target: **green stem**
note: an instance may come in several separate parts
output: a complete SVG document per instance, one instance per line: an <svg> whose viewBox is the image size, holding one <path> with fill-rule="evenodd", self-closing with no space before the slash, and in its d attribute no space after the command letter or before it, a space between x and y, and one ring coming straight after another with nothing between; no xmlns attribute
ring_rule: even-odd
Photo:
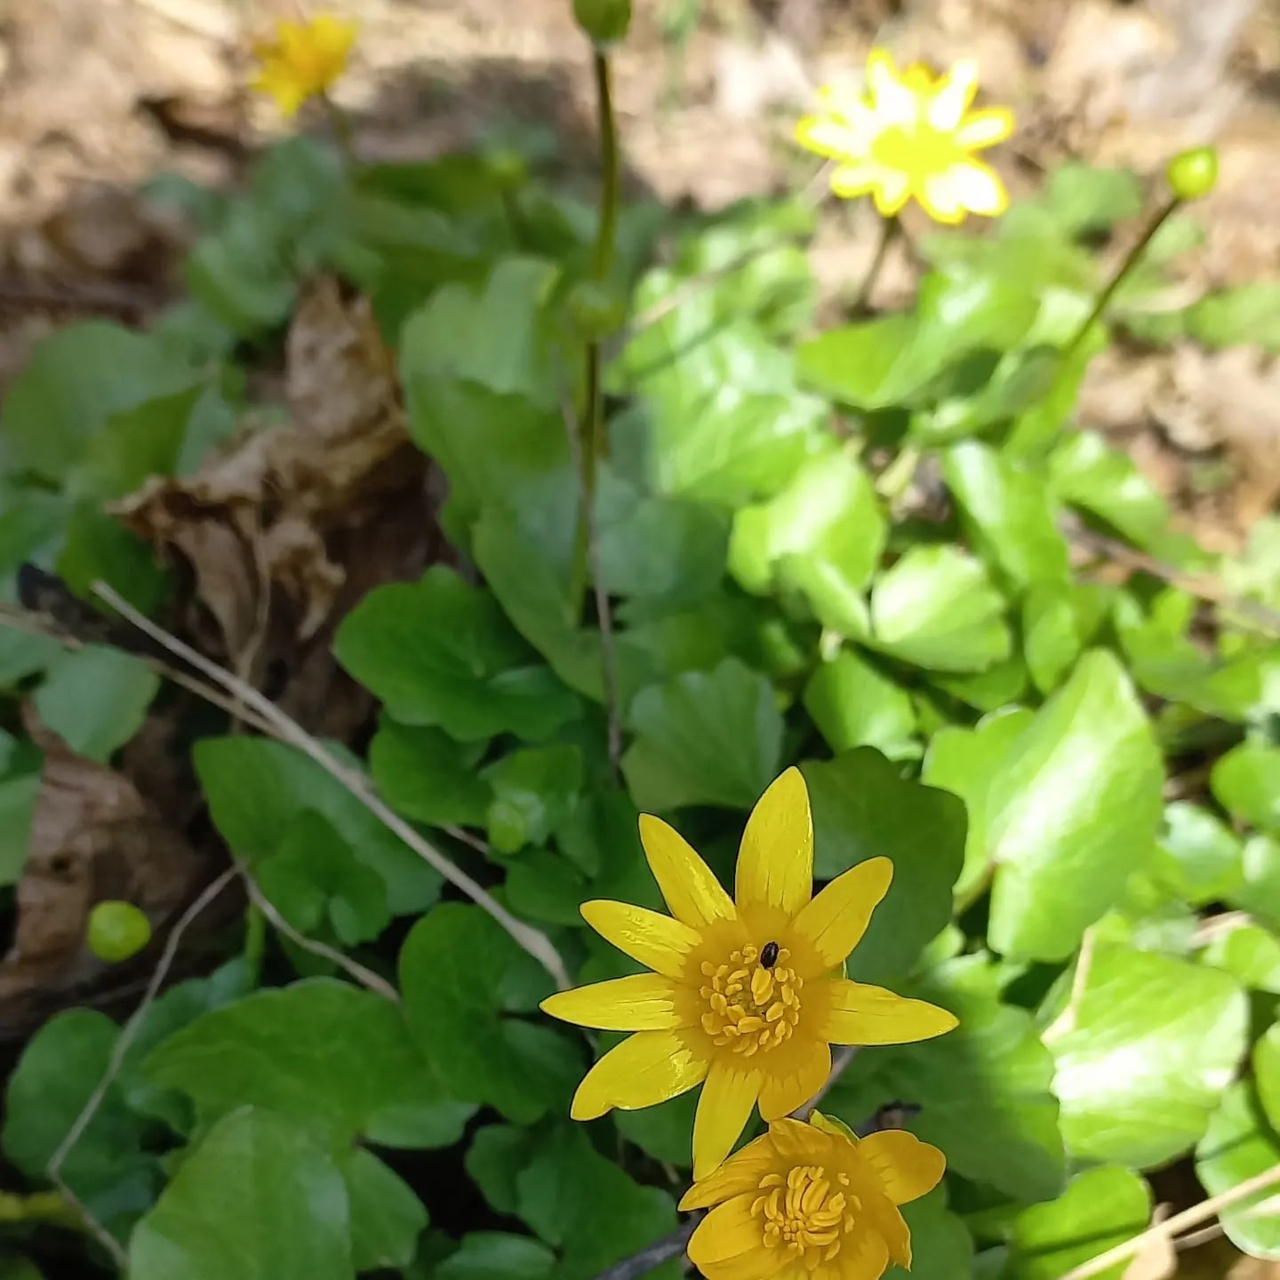
<svg viewBox="0 0 1280 1280"><path fill-rule="evenodd" d="M580 617L589 575L590 514L594 507L598 462L607 455L608 443L605 429L601 342L594 334L586 343L584 355L584 407L578 418L582 425L582 489L569 582L570 602L574 617ZM596 47L593 52L602 174L597 231L592 257L592 280L606 284L614 267L621 182L617 126L612 89L612 69L608 54Z"/></svg>
<svg viewBox="0 0 1280 1280"><path fill-rule="evenodd" d="M257 904L251 901L246 910L244 952L247 985L249 990L255 990L260 984L261 975L266 943L266 917Z"/></svg>
<svg viewBox="0 0 1280 1280"><path fill-rule="evenodd" d="M84 1225L81 1216L57 1191L43 1191L25 1195L14 1193L0 1192L0 1223L50 1224L83 1231Z"/></svg>
<svg viewBox="0 0 1280 1280"><path fill-rule="evenodd" d="M872 260L853 303L853 311L855 315L864 314L868 309L869 298L882 270L891 246L901 232L901 223L896 215L882 220L880 237Z"/></svg>
<svg viewBox="0 0 1280 1280"><path fill-rule="evenodd" d="M1064 364L1074 355L1084 341L1088 332L1102 316L1122 284L1131 274L1157 233L1174 212L1181 206L1182 201L1175 196L1158 210L1139 239L1133 246L1109 282L1098 296L1091 311L1079 327L1063 351L1062 358Z"/></svg>
<svg viewBox="0 0 1280 1280"><path fill-rule="evenodd" d="M349 178L354 176L357 166L353 127L351 119L347 112L334 101L327 92L319 95L333 130L338 149Z"/></svg>

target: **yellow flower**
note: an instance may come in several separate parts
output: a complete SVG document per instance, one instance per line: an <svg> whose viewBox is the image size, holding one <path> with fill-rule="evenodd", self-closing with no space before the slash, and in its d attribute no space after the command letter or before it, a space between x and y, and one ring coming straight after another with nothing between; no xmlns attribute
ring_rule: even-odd
<svg viewBox="0 0 1280 1280"><path fill-rule="evenodd" d="M909 1269L911 1261L910 1233L898 1207L933 1190L943 1176L945 1161L941 1152L904 1131L888 1130L859 1139L845 1126L814 1111L808 1124L788 1118L770 1124L768 1133L749 1144L689 1190L680 1202L681 1211L715 1206L696 1228L688 1247L689 1258L707 1280L878 1280L890 1262Z"/></svg>
<svg viewBox="0 0 1280 1280"><path fill-rule="evenodd" d="M864 934L872 911L888 890L893 865L881 856L852 867L812 897L813 831L807 787L799 771L791 767L770 785L747 820L736 868L736 901L730 897L701 858L671 826L649 814L640 817L640 835L646 857L672 916L613 901L587 901L580 910L591 927L620 950L654 971L559 993L541 1004L549 1014L587 1027L636 1033L604 1055L583 1078L571 1105L574 1119L593 1119L615 1107L630 1110L654 1105L704 1083L693 1131L694 1177L706 1176L728 1155L757 1103L764 1120L778 1120L813 1098L831 1071L830 1044L898 1044L931 1038L957 1025L948 1011L843 977L843 962Z"/></svg>
<svg viewBox="0 0 1280 1280"><path fill-rule="evenodd" d="M829 87L820 91L821 110L797 123L796 137L802 146L837 163L830 182L836 195L849 198L871 193L881 216L895 216L913 196L935 221L953 224L962 221L967 212L989 216L1005 212L1009 198L997 173L973 154L1006 139L1013 131L1013 115L1005 108L970 111L977 86L977 67L972 61L960 61L939 79L918 63L899 73L889 53L874 49L868 59L865 94L860 99Z"/></svg>
<svg viewBox="0 0 1280 1280"><path fill-rule="evenodd" d="M303 23L280 20L277 24L274 37L255 42L253 52L261 67L251 87L273 97L283 115L293 117L305 101L326 91L343 74L358 25L354 21L322 13Z"/></svg>

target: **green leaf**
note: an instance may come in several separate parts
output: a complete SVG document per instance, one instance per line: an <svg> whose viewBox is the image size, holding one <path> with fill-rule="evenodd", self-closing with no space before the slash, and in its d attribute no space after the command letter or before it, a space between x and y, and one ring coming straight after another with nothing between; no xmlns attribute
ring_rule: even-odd
<svg viewBox="0 0 1280 1280"><path fill-rule="evenodd" d="M40 784L40 774L32 773L0 779L0 887L19 883L24 868Z"/></svg>
<svg viewBox="0 0 1280 1280"><path fill-rule="evenodd" d="M50 664L46 679L34 694L34 705L44 724L60 736L74 752L103 763L119 748L130 740L144 722L147 710L159 687L160 677L140 659L115 649L93 646L63 654Z"/></svg>
<svg viewBox="0 0 1280 1280"><path fill-rule="evenodd" d="M307 934L327 919L338 939L347 947L377 937L390 921L385 882L372 868L360 861L330 821L313 809L298 813L276 853L259 864L256 877L265 895L295 928Z"/></svg>
<svg viewBox="0 0 1280 1280"><path fill-rule="evenodd" d="M385 881L388 906L394 914L419 911L436 899L441 877L315 762L294 747L272 741L238 736L201 740L193 748L195 767L214 822L232 850L253 868L279 850L301 812L313 811L328 820L356 855Z"/></svg>
<svg viewBox="0 0 1280 1280"><path fill-rule="evenodd" d="M677 1223L672 1197L657 1188L637 1186L616 1164L597 1153L581 1126L561 1126L539 1147L531 1162L516 1175L517 1214L544 1240L563 1252L557 1280L584 1280L672 1231Z"/></svg>
<svg viewBox="0 0 1280 1280"><path fill-rule="evenodd" d="M491 847L498 853L511 854L530 844L542 844L554 829L570 816L583 782L582 752L576 746L559 744L540 748L528 748L512 752L484 770L483 776L492 788L493 796L487 811L487 823Z"/></svg>
<svg viewBox="0 0 1280 1280"><path fill-rule="evenodd" d="M695 1089L654 1106L635 1111L617 1111L615 1120L619 1133L627 1140L634 1143L653 1159L687 1170L691 1166L692 1156L690 1140L699 1093Z"/></svg>
<svg viewBox="0 0 1280 1280"><path fill-rule="evenodd" d="M1083 657L1070 678L1012 743L993 778L985 802L988 854L995 866L989 929L990 945L1002 954L1045 960L1063 960L1075 949L1085 928L1117 900L1128 876L1150 853L1161 812L1162 763L1150 724L1121 666L1110 653L1094 650Z"/></svg>
<svg viewBox="0 0 1280 1280"><path fill-rule="evenodd" d="M973 1239L961 1218L947 1210L945 1189L937 1188L926 1196L900 1208L911 1234L912 1261L911 1272L912 1280L971 1280L973 1273Z"/></svg>
<svg viewBox="0 0 1280 1280"><path fill-rule="evenodd" d="M1280 1120L1280 1023L1274 1023L1259 1039L1253 1049L1253 1073L1260 1101L1268 1121L1274 1127Z"/></svg>
<svg viewBox="0 0 1280 1280"><path fill-rule="evenodd" d="M1280 749L1248 742L1235 747L1215 763L1210 780L1214 796L1234 816L1264 831L1280 831Z"/></svg>
<svg viewBox="0 0 1280 1280"><path fill-rule="evenodd" d="M447 1096L432 1063L415 1049L397 1007L377 995L333 979L316 978L261 992L205 1015L158 1046L146 1063L146 1077L155 1086L181 1090L193 1099L200 1125L208 1125L245 1104L265 1108L309 1126L324 1125L337 1142L348 1142L359 1133L385 1146L440 1147L456 1142L473 1108Z"/></svg>
<svg viewBox="0 0 1280 1280"><path fill-rule="evenodd" d="M1209 1196L1219 1196L1280 1164L1280 1136L1264 1111L1253 1085L1243 1080L1230 1086L1211 1118L1208 1129L1196 1148L1196 1174ZM1280 1259L1280 1220L1272 1210L1257 1211L1259 1206L1274 1200L1276 1189L1274 1184L1221 1209L1218 1217L1230 1241L1251 1256L1264 1259Z"/></svg>
<svg viewBox="0 0 1280 1280"><path fill-rule="evenodd" d="M1020 1203L1051 1197L1059 1193L1063 1175L1062 1139L1058 1127L1058 1103L1051 1091L1053 1060L1028 1012L1000 1003L991 967L979 957L964 957L942 965L924 986L910 992L946 1007L961 1019L957 1030L923 1044L862 1051L828 1095L828 1109L851 1125L858 1125L888 1100L904 1098L922 1107L911 1123L914 1133L946 1152L948 1168L961 1177L988 1185Z"/></svg>
<svg viewBox="0 0 1280 1280"><path fill-rule="evenodd" d="M436 565L416 584L394 584L376 588L343 620L334 642L334 652L342 666L384 702L388 715L409 726L438 726L460 741L476 741L507 731L532 740L544 739L577 714L576 700L548 668L536 662L522 640L511 630L495 600L484 591L468 586L453 570Z"/></svg>
<svg viewBox="0 0 1280 1280"><path fill-rule="evenodd" d="M31 1179L42 1180L47 1165L105 1075L120 1029L105 1015L88 1009L72 1009L54 1015L29 1042L7 1085L2 1143L6 1157ZM63 1164L62 1178L108 1228L121 1233L136 1214L149 1206L159 1179L155 1157L143 1150L147 1124L127 1106L123 1082L118 1078L108 1086L98 1109Z"/></svg>
<svg viewBox="0 0 1280 1280"><path fill-rule="evenodd" d="M1191 337L1212 349L1238 345L1258 346L1269 352L1280 350L1280 287L1272 281L1253 281L1243 285L1212 292L1204 296L1190 308L1187 316Z"/></svg>
<svg viewBox="0 0 1280 1280"><path fill-rule="evenodd" d="M358 1147L340 1157L340 1170L346 1186L350 1213L352 1262L357 1272L406 1267L413 1261L419 1236L428 1224L427 1212L413 1190L383 1162L366 1150Z"/></svg>
<svg viewBox="0 0 1280 1280"><path fill-rule="evenodd" d="M512 1125L489 1124L477 1131L468 1149L464 1163L468 1174L480 1189L486 1200L497 1213L509 1216L516 1214L517 1201L516 1176L529 1162L538 1146L539 1135L533 1130Z"/></svg>
<svg viewBox="0 0 1280 1280"><path fill-rule="evenodd" d="M956 895L962 899L983 883L990 864L989 826L992 813L993 794L992 783L1008 754L1011 746L1033 722L1033 713L1024 709L1011 709L986 716L973 730L949 725L932 736L924 763L922 781L951 792L965 801L968 820L963 868L955 886Z"/></svg>
<svg viewBox="0 0 1280 1280"><path fill-rule="evenodd" d="M695 803L748 810L775 776L781 759L783 724L769 682L734 659L727 659L710 672L689 672L664 685L644 689L632 703L628 718L636 736L621 763L635 803L646 812L663 812Z"/></svg>
<svg viewBox="0 0 1280 1280"><path fill-rule="evenodd" d="M1058 225L1070 236L1077 237L1108 231L1117 223L1138 216L1143 207L1143 194L1140 179L1128 169L1109 169L1068 161L1050 175L1042 201Z"/></svg>
<svg viewBox="0 0 1280 1280"><path fill-rule="evenodd" d="M910 696L903 688L854 651L844 647L832 659L817 668L804 690L804 705L830 748L837 754L861 745L875 747L891 759L908 759L918 756L919 748L915 738L917 718Z"/></svg>
<svg viewBox="0 0 1280 1280"><path fill-rule="evenodd" d="M464 1236L459 1250L437 1266L432 1274L432 1280L547 1280L553 1275L556 1264L555 1254L544 1245L529 1237L499 1232L473 1232Z"/></svg>
<svg viewBox="0 0 1280 1280"><path fill-rule="evenodd" d="M899 561L876 580L871 601L871 618L876 646L893 656L931 670L964 672L980 671L1004 660L1011 653L1011 638L1004 617L1005 601L992 585L982 564L951 545L929 546L912 546Z"/></svg>
<svg viewBox="0 0 1280 1280"><path fill-rule="evenodd" d="M460 745L442 730L432 727L403 725L384 714L369 748L370 770L380 795L399 812L412 819L433 826L484 826L493 790L474 768L487 743Z"/></svg>
<svg viewBox="0 0 1280 1280"><path fill-rule="evenodd" d="M128 1273L132 1280L223 1280L233 1275L240 1280L355 1280L351 1252L348 1195L332 1157L299 1122L247 1106L227 1114L184 1161L154 1209L139 1224L130 1240Z"/></svg>
<svg viewBox="0 0 1280 1280"><path fill-rule="evenodd" d="M536 964L493 919L478 907L448 902L435 908L416 924L401 949L399 964L405 1019L415 1040L430 1054L437 1072L454 1096L476 1103L490 1103L516 1123L531 1124L549 1110L565 1109L582 1067L579 1052L551 1026L502 1015L517 1008L516 990L531 983L547 994L548 981Z"/></svg>
<svg viewBox="0 0 1280 1280"><path fill-rule="evenodd" d="M158 339L103 321L90 321L65 327L42 341L8 389L0 419L0 468L33 472L43 479L60 484L82 456L90 440L116 415L191 387L197 378L181 365Z"/></svg>
<svg viewBox="0 0 1280 1280"><path fill-rule="evenodd" d="M1076 1174L1060 1198L1024 1209L1013 1222L1010 1237L1012 1271L1021 1280L1054 1280L1097 1255L1143 1231L1150 1222L1153 1195L1145 1180L1126 1168L1105 1165ZM1122 1261L1097 1274L1105 1280L1119 1280L1128 1262Z"/></svg>
<svg viewBox="0 0 1280 1280"><path fill-rule="evenodd" d="M1165 956L1111 944L1098 944L1081 964L1086 966L1061 1031L1045 1033L1058 1063L1054 1086L1062 1105L1062 1131L1069 1150L1076 1158L1152 1169L1188 1151L1203 1134L1224 1082L1233 1074L1245 1049L1247 1006L1246 997L1227 974Z"/></svg>
<svg viewBox="0 0 1280 1280"><path fill-rule="evenodd" d="M1194 906L1204 906L1223 899L1240 888L1244 883L1243 846L1241 841L1223 822L1207 809L1189 802L1175 801L1165 807L1163 825L1158 839L1157 860L1153 873L1162 884Z"/></svg>
<svg viewBox="0 0 1280 1280"><path fill-rule="evenodd" d="M849 975L859 980L879 983L908 973L924 948L951 920L952 887L962 865L965 839L964 806L949 793L901 778L900 770L869 747L841 755L831 762L807 762L801 767L810 791L815 831L815 877L828 880L871 857L886 856L893 862L894 874L889 893L873 915L866 934L848 961Z"/></svg>
<svg viewBox="0 0 1280 1280"><path fill-rule="evenodd" d="M1214 935L1200 955L1202 962L1223 970L1232 975L1240 984L1248 989L1280 994L1280 941L1268 930L1259 925L1244 923Z"/></svg>
<svg viewBox="0 0 1280 1280"><path fill-rule="evenodd" d="M1065 539L1056 526L1048 488L1040 473L1019 467L986 444L967 442L949 448L943 460L943 475L959 505L965 526L984 558L1017 587L1024 588L1036 583L1065 581L1068 573L1068 553Z"/></svg>
<svg viewBox="0 0 1280 1280"><path fill-rule="evenodd" d="M1280 841L1270 835L1255 835L1245 842L1242 854L1243 883L1228 892L1227 901L1233 906L1261 917L1273 925L1280 924Z"/></svg>
<svg viewBox="0 0 1280 1280"><path fill-rule="evenodd" d="M1050 462L1050 486L1057 497L1098 517L1135 545L1147 550L1156 548L1167 529L1170 517L1168 506L1128 457L1115 451L1095 432L1076 431L1069 433L1053 453Z"/></svg>
<svg viewBox="0 0 1280 1280"><path fill-rule="evenodd" d="M811 582L838 579L840 591L858 593L865 587L877 564L885 542L887 525L870 478L855 457L843 452L812 460L798 471L788 487L765 503L740 509L735 516L729 550L729 568L747 591L764 594L780 579L805 591ZM811 600L821 617L819 600Z"/></svg>
<svg viewBox="0 0 1280 1280"><path fill-rule="evenodd" d="M1024 655L1028 671L1040 693L1048 694L1056 688L1080 655L1083 641L1075 607L1070 593L1057 584L1041 583L1032 587L1023 600L1022 618Z"/></svg>
<svg viewBox="0 0 1280 1280"><path fill-rule="evenodd" d="M74 593L84 599L93 599L93 583L103 580L142 613L153 615L164 601L170 589L170 577L157 562L152 548L106 513L97 502L85 500L73 505L66 518L64 540L54 562L54 570Z"/></svg>

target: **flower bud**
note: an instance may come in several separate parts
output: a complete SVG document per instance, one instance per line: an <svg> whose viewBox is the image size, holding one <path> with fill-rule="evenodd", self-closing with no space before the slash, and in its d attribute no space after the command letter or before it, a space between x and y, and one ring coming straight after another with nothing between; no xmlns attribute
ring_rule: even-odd
<svg viewBox="0 0 1280 1280"><path fill-rule="evenodd" d="M618 331L626 321L626 302L619 290L609 284L592 280L583 280L574 285L567 300L569 314L581 338L590 341L597 341Z"/></svg>
<svg viewBox="0 0 1280 1280"><path fill-rule="evenodd" d="M631 0L573 0L574 15L579 27L598 45L612 44L622 40L627 34L631 18Z"/></svg>
<svg viewBox="0 0 1280 1280"><path fill-rule="evenodd" d="M1218 152L1214 146L1203 146L1182 151L1171 159L1166 170L1167 181L1173 193L1179 200L1190 201L1202 198L1210 194L1216 185L1218 174Z"/></svg>
<svg viewBox="0 0 1280 1280"><path fill-rule="evenodd" d="M90 951L100 959L109 963L119 963L129 959L148 945L152 932L150 921L142 911L131 903L117 900L106 900L96 904L91 910L88 921L87 940Z"/></svg>

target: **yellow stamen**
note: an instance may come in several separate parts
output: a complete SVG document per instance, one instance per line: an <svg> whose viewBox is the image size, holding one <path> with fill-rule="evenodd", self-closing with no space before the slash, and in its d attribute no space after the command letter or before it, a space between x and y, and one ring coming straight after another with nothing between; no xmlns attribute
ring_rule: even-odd
<svg viewBox="0 0 1280 1280"><path fill-rule="evenodd" d="M790 955L786 949L779 949L774 967L770 970L756 964L761 951L752 944L747 944L729 955L727 963L702 962L700 972L708 981L698 989L707 1009L701 1016L701 1024L716 1046L732 1046L734 1051L749 1057L759 1051L771 1049L787 1040L799 1022L801 978L785 964Z"/></svg>
<svg viewBox="0 0 1280 1280"><path fill-rule="evenodd" d="M789 1255L799 1260L807 1270L813 1271L839 1254L842 1236L853 1229L854 1216L846 1212L848 1202L844 1192L832 1192L832 1180L822 1166L794 1166L784 1180L778 1173L762 1177L750 1211L752 1217L762 1219L763 1246L770 1249L784 1247Z"/></svg>

